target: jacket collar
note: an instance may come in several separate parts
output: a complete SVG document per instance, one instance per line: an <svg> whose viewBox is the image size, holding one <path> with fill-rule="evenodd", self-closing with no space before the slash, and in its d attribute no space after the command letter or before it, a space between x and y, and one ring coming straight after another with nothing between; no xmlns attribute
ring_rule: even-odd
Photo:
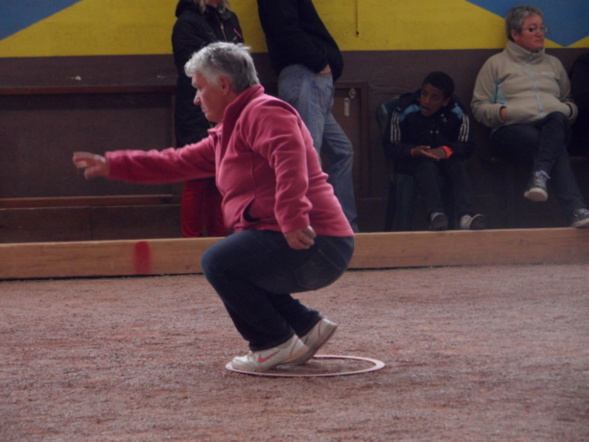
<svg viewBox="0 0 589 442"><path fill-rule="evenodd" d="M223 121L224 125L228 124L227 123L236 121L239 116L244 108L254 99L264 94L264 88L259 84L251 87L247 89L238 96L225 110Z"/></svg>
<svg viewBox="0 0 589 442"><path fill-rule="evenodd" d="M543 48L539 51L535 52L531 52L511 41L508 41L505 49L509 56L513 58L518 61L526 62L530 62L542 59L545 54L545 49Z"/></svg>

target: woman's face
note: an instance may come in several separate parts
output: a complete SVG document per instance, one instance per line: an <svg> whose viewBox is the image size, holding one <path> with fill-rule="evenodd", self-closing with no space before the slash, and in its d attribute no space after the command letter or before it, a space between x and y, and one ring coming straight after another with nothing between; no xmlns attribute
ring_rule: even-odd
<svg viewBox="0 0 589 442"><path fill-rule="evenodd" d="M523 23L521 31L512 30L511 33L514 43L531 52L536 52L540 50L544 47L545 31L545 27L541 16L534 14L526 18Z"/></svg>
<svg viewBox="0 0 589 442"><path fill-rule="evenodd" d="M192 79L192 84L196 89L196 93L194 101L195 105L200 106L207 120L216 123L222 122L224 111L226 106L224 88L221 82L211 82L203 75L199 72L196 72Z"/></svg>
<svg viewBox="0 0 589 442"><path fill-rule="evenodd" d="M221 0L205 0L205 4L209 5L213 7L217 8Z"/></svg>

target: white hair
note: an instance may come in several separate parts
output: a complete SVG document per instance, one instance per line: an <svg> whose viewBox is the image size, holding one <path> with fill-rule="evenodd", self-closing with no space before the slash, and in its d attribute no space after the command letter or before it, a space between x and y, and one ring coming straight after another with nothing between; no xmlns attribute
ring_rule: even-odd
<svg viewBox="0 0 589 442"><path fill-rule="evenodd" d="M234 91L240 93L252 86L260 83L258 78L253 60L250 53L250 48L240 43L238 44L226 42L216 42L208 45L193 54L189 61L185 64L185 72L187 76L191 77L198 72L202 74L210 83L217 83L220 76L224 76L228 78Z"/></svg>

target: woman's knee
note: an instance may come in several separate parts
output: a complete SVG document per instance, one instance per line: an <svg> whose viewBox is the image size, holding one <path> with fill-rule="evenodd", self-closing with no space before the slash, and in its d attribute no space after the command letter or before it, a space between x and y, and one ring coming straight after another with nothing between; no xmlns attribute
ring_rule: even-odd
<svg viewBox="0 0 589 442"><path fill-rule="evenodd" d="M566 125L568 125L568 118L561 112L556 111L558 112L553 112L547 115L545 118L546 121L554 121L561 124Z"/></svg>
<svg viewBox="0 0 589 442"><path fill-rule="evenodd" d="M201 268L205 276L209 276L214 273L218 273L221 271L221 267L219 264L224 261L219 256L220 254L214 244L205 251L202 255L200 260Z"/></svg>

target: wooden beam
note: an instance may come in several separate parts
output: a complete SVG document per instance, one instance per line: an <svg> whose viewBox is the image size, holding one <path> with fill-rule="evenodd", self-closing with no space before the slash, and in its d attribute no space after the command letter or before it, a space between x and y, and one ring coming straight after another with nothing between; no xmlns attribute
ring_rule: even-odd
<svg viewBox="0 0 589 442"><path fill-rule="evenodd" d="M173 194L148 194L144 195L120 195L98 196L63 197L11 198L0 198L0 209L31 208L66 207L85 207L108 206L122 206L143 205L166 204L178 204L180 201L180 197Z"/></svg>
<svg viewBox="0 0 589 442"><path fill-rule="evenodd" d="M350 267L354 268L378 268L442 266L540 264L560 264L589 262L589 231L581 229L567 228L553 228L549 229L517 229L468 231L381 233L358 235L356 251Z"/></svg>
<svg viewBox="0 0 589 442"><path fill-rule="evenodd" d="M0 87L0 95L54 95L77 94L109 94L132 93L167 93L171 94L175 92L175 84L142 85L106 84L104 85L77 85L45 86L36 86Z"/></svg>
<svg viewBox="0 0 589 442"><path fill-rule="evenodd" d="M356 249L350 268L355 269L440 266L500 265L589 263L589 231L570 228L528 229L469 231L372 233L357 234ZM0 279L15 279L178 274L201 273L200 257L205 250L220 238L196 238L192 239L172 239L108 241L0 244Z"/></svg>

